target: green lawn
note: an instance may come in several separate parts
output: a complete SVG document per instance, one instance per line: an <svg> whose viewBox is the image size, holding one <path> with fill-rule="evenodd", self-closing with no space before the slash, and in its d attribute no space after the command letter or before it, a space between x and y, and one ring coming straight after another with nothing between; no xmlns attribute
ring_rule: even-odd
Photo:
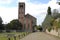
<svg viewBox="0 0 60 40"><path fill-rule="evenodd" d="M28 31L27 33L25 32L10 32L12 33L0 33L0 40L8 40L7 34L8 36L8 34L12 37L9 38L12 40L14 40L14 35L16 35L16 40L20 40L18 35L20 35L21 39L22 38L28 34ZM12 35L13 36L11 36L11 35Z"/></svg>

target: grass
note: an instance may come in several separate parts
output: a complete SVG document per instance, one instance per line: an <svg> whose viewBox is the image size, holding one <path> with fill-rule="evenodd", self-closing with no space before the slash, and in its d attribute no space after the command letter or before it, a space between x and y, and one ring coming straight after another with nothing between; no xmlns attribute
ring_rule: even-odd
<svg viewBox="0 0 60 40"><path fill-rule="evenodd" d="M7 37L0 37L0 40L7 40Z"/></svg>
<svg viewBox="0 0 60 40"><path fill-rule="evenodd" d="M0 33L0 40L8 40L7 34L8 36L8 34L12 37L9 38L12 40L14 40L14 35L16 35L16 40L19 40L27 35L29 33L27 32L12 32L10 33ZM19 38L18 34L19 35L22 37L19 39Z"/></svg>

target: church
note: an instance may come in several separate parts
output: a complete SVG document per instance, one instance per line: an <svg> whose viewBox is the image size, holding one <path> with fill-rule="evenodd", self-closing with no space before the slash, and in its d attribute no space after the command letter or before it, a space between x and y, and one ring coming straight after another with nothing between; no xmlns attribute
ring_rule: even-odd
<svg viewBox="0 0 60 40"><path fill-rule="evenodd" d="M20 23L21 21L22 27L22 31L27 32L33 32L34 30L35 24L36 26L36 21L37 19L33 16L27 13L25 16L25 3L23 2L19 2L18 8L19 6L18 11L18 19Z"/></svg>

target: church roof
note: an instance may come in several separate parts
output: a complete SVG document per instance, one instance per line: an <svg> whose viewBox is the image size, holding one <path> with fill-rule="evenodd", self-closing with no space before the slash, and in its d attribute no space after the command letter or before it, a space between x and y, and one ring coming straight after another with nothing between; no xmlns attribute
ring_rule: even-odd
<svg viewBox="0 0 60 40"><path fill-rule="evenodd" d="M32 18L36 19L36 18L29 14L26 14L25 17L28 18Z"/></svg>

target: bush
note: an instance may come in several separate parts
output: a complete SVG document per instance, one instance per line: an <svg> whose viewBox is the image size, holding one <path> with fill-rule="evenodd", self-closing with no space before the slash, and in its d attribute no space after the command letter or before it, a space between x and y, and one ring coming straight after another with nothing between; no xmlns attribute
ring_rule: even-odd
<svg viewBox="0 0 60 40"><path fill-rule="evenodd" d="M49 33L50 32L52 28L50 28L52 27L48 28Z"/></svg>

